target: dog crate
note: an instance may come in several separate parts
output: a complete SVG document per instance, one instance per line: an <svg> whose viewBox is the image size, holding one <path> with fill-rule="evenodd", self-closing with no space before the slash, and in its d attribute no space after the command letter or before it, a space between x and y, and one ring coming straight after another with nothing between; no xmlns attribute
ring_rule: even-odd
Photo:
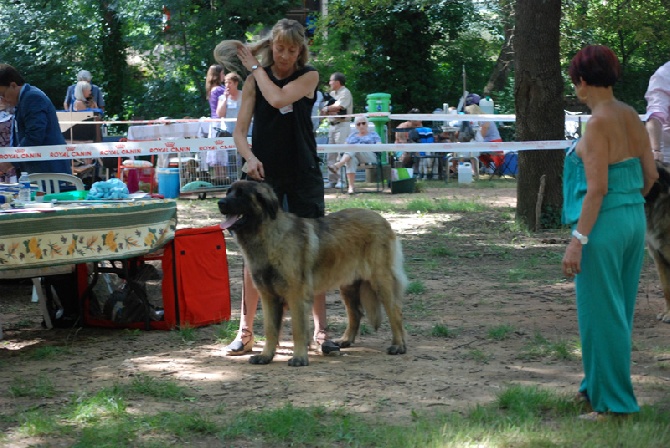
<svg viewBox="0 0 670 448"><path fill-rule="evenodd" d="M193 153L179 154L169 159L169 168L179 168L180 194L195 194L202 198L206 197L207 193L226 191L232 183L239 179L241 172L240 159L234 149L214 151L210 153Z"/></svg>

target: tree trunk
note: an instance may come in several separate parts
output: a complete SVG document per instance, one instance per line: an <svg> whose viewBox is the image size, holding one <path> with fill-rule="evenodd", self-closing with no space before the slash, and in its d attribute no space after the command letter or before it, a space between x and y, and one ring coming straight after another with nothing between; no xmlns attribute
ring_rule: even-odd
<svg viewBox="0 0 670 448"><path fill-rule="evenodd" d="M557 140L564 139L564 125L563 84L560 68L559 42L560 38L559 24L561 17L561 0L517 0L515 13L516 21L514 42L516 130L518 141ZM557 228L560 223L560 215L562 207L562 170L565 152L558 150L533 150L519 152L519 173L517 185L517 219L529 229ZM546 175L546 188L539 224L537 220L535 210L542 175Z"/></svg>
<svg viewBox="0 0 670 448"><path fill-rule="evenodd" d="M514 29L514 1L510 0L500 0L499 4L501 15L504 19L503 27L504 29L504 43L501 49L495 66L483 91L483 95L489 95L493 91L502 91L506 85L509 72L514 62L514 49L513 45Z"/></svg>
<svg viewBox="0 0 670 448"><path fill-rule="evenodd" d="M125 92L127 68L126 55L126 48L123 37L121 22L118 13L108 0L100 0L99 6L102 13L104 30L101 44L102 48L102 63L105 75L104 77L107 88L105 90L105 110L107 116L120 115L124 109L123 102L123 96Z"/></svg>

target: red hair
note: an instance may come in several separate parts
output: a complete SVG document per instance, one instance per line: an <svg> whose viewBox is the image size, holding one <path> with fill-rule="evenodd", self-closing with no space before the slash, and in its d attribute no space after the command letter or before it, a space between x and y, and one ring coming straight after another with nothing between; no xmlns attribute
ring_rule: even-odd
<svg viewBox="0 0 670 448"><path fill-rule="evenodd" d="M588 45L578 52L573 58L569 67L569 74L573 84L578 84L582 78L587 85L594 86L605 87L614 86L620 75L620 66L619 61L616 55L611 49L606 46L600 45Z"/></svg>

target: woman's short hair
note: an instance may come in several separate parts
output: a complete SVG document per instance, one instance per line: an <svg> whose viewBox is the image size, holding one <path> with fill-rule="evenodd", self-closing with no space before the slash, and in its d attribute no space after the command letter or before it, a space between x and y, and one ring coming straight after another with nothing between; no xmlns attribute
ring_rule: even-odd
<svg viewBox="0 0 670 448"><path fill-rule="evenodd" d="M576 85L583 79L589 86L609 87L614 85L620 76L620 63L615 53L609 47L602 45L588 45L582 49L575 55L571 61L568 72L572 82Z"/></svg>
<svg viewBox="0 0 670 448"><path fill-rule="evenodd" d="M356 124L360 122L367 122L368 120L367 116L363 115L357 115L354 119L354 124Z"/></svg>
<svg viewBox="0 0 670 448"><path fill-rule="evenodd" d="M74 93L74 99L76 100L83 101L87 101L87 97L85 95L83 90L88 89L90 95L91 85L88 81L86 81L82 80L77 82L75 86Z"/></svg>

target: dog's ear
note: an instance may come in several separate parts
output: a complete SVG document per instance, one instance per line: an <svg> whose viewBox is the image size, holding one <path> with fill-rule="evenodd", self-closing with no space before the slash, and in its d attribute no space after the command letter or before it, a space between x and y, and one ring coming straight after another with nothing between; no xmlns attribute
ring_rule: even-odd
<svg viewBox="0 0 670 448"><path fill-rule="evenodd" d="M276 219L278 211L279 206L278 200L276 196L271 188L264 185L264 188L260 189L256 192L256 199L263 209L270 217L272 219Z"/></svg>

